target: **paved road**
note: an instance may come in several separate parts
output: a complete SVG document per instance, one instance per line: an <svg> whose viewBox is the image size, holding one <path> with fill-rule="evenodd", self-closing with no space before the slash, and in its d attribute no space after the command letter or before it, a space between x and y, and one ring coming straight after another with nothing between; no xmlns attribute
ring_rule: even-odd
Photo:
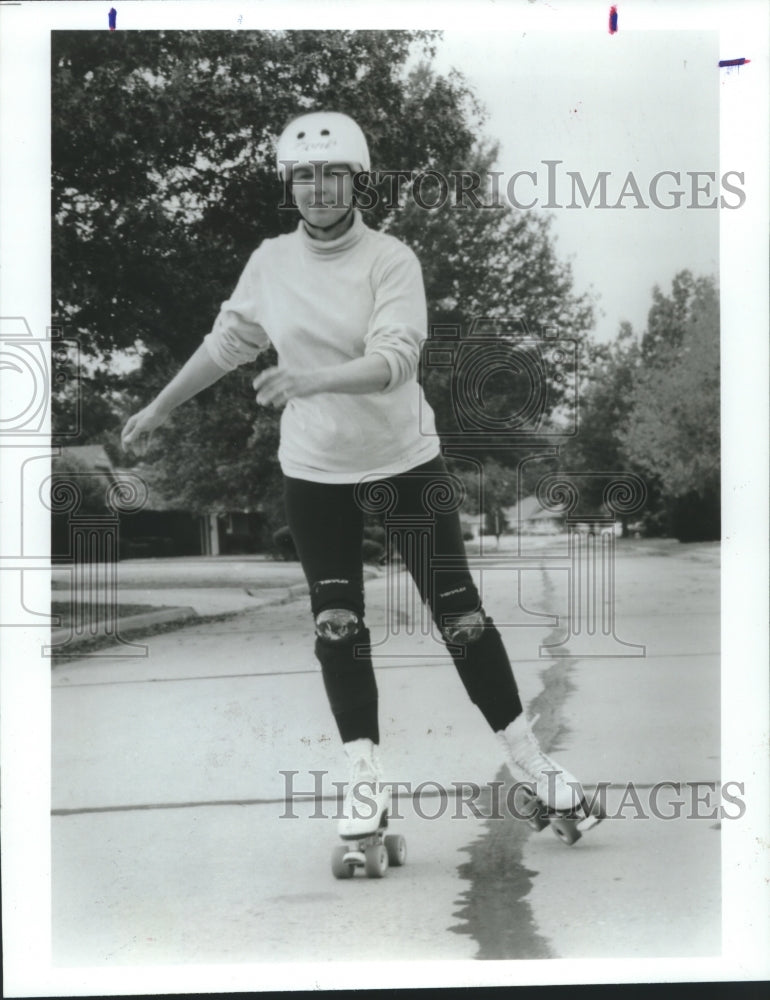
<svg viewBox="0 0 770 1000"><path fill-rule="evenodd" d="M705 818L691 818L692 783L719 781L719 555L717 546L677 547L634 543L621 548L616 561L616 636L646 646L645 657L619 657L633 648L611 645L615 655L578 655L582 639L569 634L567 563L540 548L527 569L516 574L502 551L485 559L482 582L487 610L500 622L525 702L539 715L540 739L589 786L604 782L612 818L570 849L509 816L490 820L489 782L507 779L495 740L465 694L446 655L430 635L421 635L418 617L386 611L392 601L387 575L367 582L368 618L377 646L383 750L389 777L423 787L416 803L403 799L397 828L409 843L409 863L381 880L334 881L329 864L334 835L332 780L345 780L345 769L312 651L311 625L306 598L144 640L150 656L72 660L55 666L53 697L53 863L54 961L66 965L398 959L700 956L718 953L720 944L720 833L709 803L696 807ZM660 809L676 814L676 800L688 801L679 819L638 818L648 807L651 787L665 778L683 785L660 796ZM286 807L288 771L298 792L314 789L313 771L321 772L323 798L304 798ZM479 783L478 818L453 795L459 781ZM540 646L565 640L556 657L540 657Z"/></svg>

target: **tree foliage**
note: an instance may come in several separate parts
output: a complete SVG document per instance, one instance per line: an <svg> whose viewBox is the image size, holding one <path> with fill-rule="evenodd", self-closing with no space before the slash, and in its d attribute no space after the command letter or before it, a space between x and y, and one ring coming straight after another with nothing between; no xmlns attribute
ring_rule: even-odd
<svg viewBox="0 0 770 1000"><path fill-rule="evenodd" d="M667 494L674 498L696 495L704 499L720 492L720 332L718 295L713 278L692 279L687 271L675 278L672 297L667 299L656 289L656 303L652 310L647 336L655 346L636 382L631 399L632 417L623 435L623 443L631 460L658 476ZM665 308L671 316L668 338L659 336L658 318ZM682 288L688 289L681 302L676 299Z"/></svg>
<svg viewBox="0 0 770 1000"><path fill-rule="evenodd" d="M651 533L671 533L682 539L719 537L720 451L720 411L719 298L715 281L709 277L695 277L685 269L674 276L669 294L655 286L645 331L639 339L628 324L622 324L617 339L609 344L588 344L588 361L582 380L578 436L563 447L562 468L580 472L632 472L640 475L647 485L647 505L642 517ZM598 509L601 489L599 484L595 496L585 498Z"/></svg>
<svg viewBox="0 0 770 1000"><path fill-rule="evenodd" d="M647 325L642 338L641 352L644 365L649 368L659 367L668 364L674 355L680 350L691 316L691 310L694 298L698 293L698 287L705 279L696 280L688 269L677 273L672 280L671 291L667 295L656 284L652 291L653 303L648 313Z"/></svg>
<svg viewBox="0 0 770 1000"><path fill-rule="evenodd" d="M463 513L468 516L480 519L481 532L500 535L509 527L504 509L514 506L519 498L517 494L517 476L514 470L494 459L488 458L478 465L461 462L453 463L453 473L460 481L464 490Z"/></svg>
<svg viewBox="0 0 770 1000"><path fill-rule="evenodd" d="M588 342L585 346L584 359L581 372L576 436L565 443L560 463L564 470L581 473L597 473L640 472L630 460L625 447L624 434L631 418L633 389L641 364L641 348L630 324L622 323L615 341L607 343ZM602 496L605 483L599 474L595 479L586 477L581 484L581 508L588 511L602 512ZM629 518L623 518L624 527Z"/></svg>

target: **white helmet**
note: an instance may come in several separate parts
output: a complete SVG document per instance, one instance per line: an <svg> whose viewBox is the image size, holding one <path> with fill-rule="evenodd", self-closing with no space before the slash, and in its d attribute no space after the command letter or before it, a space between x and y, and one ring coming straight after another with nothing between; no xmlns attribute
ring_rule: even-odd
<svg viewBox="0 0 770 1000"><path fill-rule="evenodd" d="M355 171L370 171L370 157L366 138L357 123L347 115L336 112L321 111L302 115L291 121L280 136L277 146L277 168L280 179L286 180L286 165L308 164L312 161L348 163Z"/></svg>

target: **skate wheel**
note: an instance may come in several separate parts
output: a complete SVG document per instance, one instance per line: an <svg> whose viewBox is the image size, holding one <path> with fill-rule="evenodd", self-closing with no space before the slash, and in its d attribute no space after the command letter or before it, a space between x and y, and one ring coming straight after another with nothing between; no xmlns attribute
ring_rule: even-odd
<svg viewBox="0 0 770 1000"><path fill-rule="evenodd" d="M581 838L581 833L575 821L556 816L551 822L552 827L555 834L560 840L568 846L571 846Z"/></svg>
<svg viewBox="0 0 770 1000"><path fill-rule="evenodd" d="M540 832L548 826L551 821L550 820L547 815L542 812L536 812L526 819L531 828L537 832Z"/></svg>
<svg viewBox="0 0 770 1000"><path fill-rule="evenodd" d="M344 860L348 852L348 848L344 845L340 845L334 849L332 857L332 871L335 878L340 879L344 879L353 877L355 868L353 864L348 863Z"/></svg>
<svg viewBox="0 0 770 1000"><path fill-rule="evenodd" d="M390 866L399 867L405 865L407 853L406 842L403 836L399 835L388 835L384 838L384 842Z"/></svg>
<svg viewBox="0 0 770 1000"><path fill-rule="evenodd" d="M518 788L515 794L514 805L520 816L538 833L548 826L550 821L546 811L538 798L527 788Z"/></svg>
<svg viewBox="0 0 770 1000"><path fill-rule="evenodd" d="M366 847L365 852L365 862L364 866L366 875L370 878L383 878L388 868L388 852L383 843Z"/></svg>
<svg viewBox="0 0 770 1000"><path fill-rule="evenodd" d="M587 804L584 799L581 805L585 816L577 822L578 830L583 833L591 829L607 818L604 810L600 802L594 800L589 811Z"/></svg>

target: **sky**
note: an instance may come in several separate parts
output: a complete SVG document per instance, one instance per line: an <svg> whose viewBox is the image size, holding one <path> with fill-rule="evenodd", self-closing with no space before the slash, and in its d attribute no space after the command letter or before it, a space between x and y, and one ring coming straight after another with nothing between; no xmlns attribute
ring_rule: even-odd
<svg viewBox="0 0 770 1000"><path fill-rule="evenodd" d="M497 169L503 171L503 183L517 170L537 173L537 191L527 178L517 181L515 191L523 204L539 193L541 203L547 200L547 160L562 160L557 167L557 204L570 205L572 190L566 171L579 172L589 193L600 171L608 171L607 204L615 205L631 170L648 208L637 208L633 194L623 200L624 208L552 208L558 256L571 260L577 293L591 289L599 297L595 339L614 339L622 320L630 321L637 332L643 331L654 283L667 290L676 271L689 267L694 273L719 275L719 210L694 208L688 171L712 171L717 178L698 199L705 204L721 193L737 202L737 196L717 190L722 171L741 168L740 157L719 167L719 39L716 31L644 31L632 33L493 30L448 29L439 47L434 66L442 73L453 67L463 73L488 113L483 133L501 144ZM680 172L680 185L666 176L659 181L659 200L665 204L677 186L686 192L678 209L658 209L649 198L649 182L661 171Z"/></svg>

